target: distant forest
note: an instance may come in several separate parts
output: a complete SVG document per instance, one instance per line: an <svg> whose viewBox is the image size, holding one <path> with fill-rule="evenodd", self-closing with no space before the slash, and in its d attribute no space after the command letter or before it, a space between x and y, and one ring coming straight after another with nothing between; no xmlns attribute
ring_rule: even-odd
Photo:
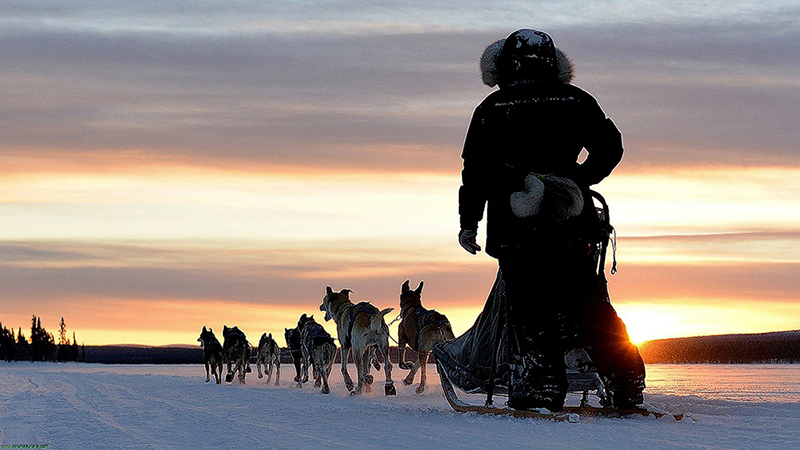
<svg viewBox="0 0 800 450"><path fill-rule="evenodd" d="M21 327L17 331L4 327L0 322L0 357L7 362L14 361L86 361L84 345L78 346L74 330L70 342L64 318L62 316L59 328L59 339L57 344L54 336L42 327L40 318L33 315L31 321L30 339L26 338Z"/></svg>
<svg viewBox="0 0 800 450"><path fill-rule="evenodd" d="M800 363L800 331L787 331L755 334L720 335L656 340L643 343L639 347L645 363L709 363L732 364L763 363Z"/></svg>

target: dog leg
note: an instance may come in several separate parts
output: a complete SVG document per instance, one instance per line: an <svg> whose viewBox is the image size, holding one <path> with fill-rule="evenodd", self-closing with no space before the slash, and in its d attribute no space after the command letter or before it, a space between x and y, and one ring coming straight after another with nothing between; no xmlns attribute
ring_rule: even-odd
<svg viewBox="0 0 800 450"><path fill-rule="evenodd" d="M207 384L210 380L210 366L208 361L205 361L205 370L206 374L205 381Z"/></svg>
<svg viewBox="0 0 800 450"><path fill-rule="evenodd" d="M345 383L346 387L349 392L353 392L354 384L347 370L347 363L349 358L350 352L350 348L342 347L340 351L341 357L341 370L343 379Z"/></svg>
<svg viewBox="0 0 800 450"><path fill-rule="evenodd" d="M262 369L261 367L263 363L266 371L266 365L264 361L262 359L262 355L260 351L259 352L258 357L256 363L257 368L258 376L259 379L263 378Z"/></svg>
<svg viewBox="0 0 800 450"><path fill-rule="evenodd" d="M301 346L302 353L301 364L301 383L305 383L308 382L309 378L308 372L309 368L309 360L310 356L304 343Z"/></svg>
<svg viewBox="0 0 800 450"><path fill-rule="evenodd" d="M330 392L330 388L328 382L328 377L324 370L323 370L321 375L322 381L322 386L321 393L324 394L329 394Z"/></svg>
<svg viewBox="0 0 800 450"><path fill-rule="evenodd" d="M420 369L420 384L415 390L416 394L421 394L424 392L426 384L426 365L428 356L428 352L420 352L418 361Z"/></svg>
<svg viewBox="0 0 800 450"><path fill-rule="evenodd" d="M407 386L412 385L414 381L416 374L420 367L420 362L421 352L415 351L417 355L417 360L412 364L408 364L407 366L410 370L406 377L403 380L403 384Z"/></svg>
<svg viewBox="0 0 800 450"><path fill-rule="evenodd" d="M315 382L314 387L315 389L320 387L322 383L321 369L321 365L322 355L319 349L315 351L313 363L313 374Z"/></svg>
<svg viewBox="0 0 800 450"><path fill-rule="evenodd" d="M391 377L392 366L389 355L388 335L387 335L384 342L381 343L381 347L380 349L384 356L385 385L385 396L396 396L396 390L393 381Z"/></svg>
<svg viewBox="0 0 800 450"><path fill-rule="evenodd" d="M245 381L245 372L244 361L244 357L242 357L238 360L237 365L237 369L236 369L239 375L238 376L240 384L246 384Z"/></svg>
<svg viewBox="0 0 800 450"><path fill-rule="evenodd" d="M371 352L370 352L372 367L374 367L376 371L380 371L381 367L376 354L377 350L377 348L373 346Z"/></svg>
<svg viewBox="0 0 800 450"><path fill-rule="evenodd" d="M400 347L399 353L398 364L399 368L403 370L410 370L413 366L413 364L411 364L405 360L405 356L406 348L404 347Z"/></svg>
<svg viewBox="0 0 800 450"><path fill-rule="evenodd" d="M321 371L322 381L322 388L321 392L324 394L330 394L330 386L329 388L328 378L331 372L336 352L336 347L332 344L330 344L324 353L326 355L326 359L323 362L323 366Z"/></svg>
<svg viewBox="0 0 800 450"><path fill-rule="evenodd" d="M298 384L298 387L301 387L300 382L300 375L301 371L300 364L300 357L295 355L297 354L293 352L292 356L293 364L295 369L296 375L293 380Z"/></svg>
<svg viewBox="0 0 800 450"><path fill-rule="evenodd" d="M363 386L363 390L368 393L372 392L371 386L374 379L373 375L369 373L371 368L373 356L372 350L368 347L364 354L362 358L362 362Z"/></svg>
<svg viewBox="0 0 800 450"><path fill-rule="evenodd" d="M356 367L357 373L357 385L355 389L351 391L351 395L360 395L365 384L363 370L364 372L363 362L364 356L364 351L360 352L354 349L353 354L354 363Z"/></svg>
<svg viewBox="0 0 800 450"><path fill-rule="evenodd" d="M405 356L406 346L407 340L402 325L398 329L398 344L399 352L398 365L401 369L406 370L412 369L410 368L413 366L405 361Z"/></svg>
<svg viewBox="0 0 800 450"><path fill-rule="evenodd" d="M280 374L280 354L275 355L275 361L276 375L275 386L279 386Z"/></svg>

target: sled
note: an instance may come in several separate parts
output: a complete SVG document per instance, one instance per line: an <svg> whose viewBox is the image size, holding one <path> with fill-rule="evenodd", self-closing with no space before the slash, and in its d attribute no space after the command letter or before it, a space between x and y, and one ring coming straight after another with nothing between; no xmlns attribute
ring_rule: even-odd
<svg viewBox="0 0 800 450"><path fill-rule="evenodd" d="M657 419L666 416L670 416L678 422L684 418L684 414L671 414L663 412L643 409L624 409L609 407L571 406L564 406L563 411L553 412L543 409L519 410L503 407L492 406L488 401L485 406L468 404L459 398L454 387L448 378L445 371L437 361L436 366L444 396L450 406L454 411L462 413L476 413L482 415L494 415L562 422L576 423L580 422L580 417L596 417L619 418L634 416L653 417Z"/></svg>

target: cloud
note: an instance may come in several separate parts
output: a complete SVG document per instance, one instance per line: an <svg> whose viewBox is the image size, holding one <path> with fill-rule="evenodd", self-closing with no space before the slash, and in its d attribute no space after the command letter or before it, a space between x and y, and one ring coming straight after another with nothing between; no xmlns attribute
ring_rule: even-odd
<svg viewBox="0 0 800 450"><path fill-rule="evenodd" d="M299 29L285 24L299 22L300 8L274 12L275 26L257 26L258 18L242 23L249 11L265 12L257 3L245 3L241 11L223 8L209 20L220 5L211 1L197 7L132 5L122 10L118 3L106 2L95 12L96 22L82 18L89 5L81 3L69 7L50 4L45 12L20 4L5 13L0 52L4 64L0 77L6 89L0 92L0 125L7 131L0 140L0 149L7 154L39 152L90 155L136 151L198 164L286 164L370 169L401 166L448 171L457 170L459 151L472 109L489 90L480 84L476 62L484 46L509 31L489 20L478 27L437 27L418 16L444 12L417 7L416 15L399 23L424 25L418 28L367 29L353 33L320 18L318 29ZM622 129L628 146L627 165L704 164L722 159L730 164L798 163L793 120L798 101L799 29L790 18L798 14L790 7L781 19L728 23L717 19L699 26L695 21L555 23L548 29L577 64L578 83L593 93ZM364 10L352 20L361 23L382 23ZM386 11L399 16L407 8ZM57 12L67 16L53 21Z"/></svg>

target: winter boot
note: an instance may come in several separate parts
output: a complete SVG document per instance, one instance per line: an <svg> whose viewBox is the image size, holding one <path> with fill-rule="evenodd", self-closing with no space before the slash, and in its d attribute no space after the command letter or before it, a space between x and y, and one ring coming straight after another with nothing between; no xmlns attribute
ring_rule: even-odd
<svg viewBox="0 0 800 450"><path fill-rule="evenodd" d="M566 374L561 367L549 363L539 355L529 353L525 356L513 355L513 362L510 366L510 393L508 403L509 408L524 410L528 409L545 408L551 411L562 411L567 389ZM561 369L561 376L557 373Z"/></svg>

